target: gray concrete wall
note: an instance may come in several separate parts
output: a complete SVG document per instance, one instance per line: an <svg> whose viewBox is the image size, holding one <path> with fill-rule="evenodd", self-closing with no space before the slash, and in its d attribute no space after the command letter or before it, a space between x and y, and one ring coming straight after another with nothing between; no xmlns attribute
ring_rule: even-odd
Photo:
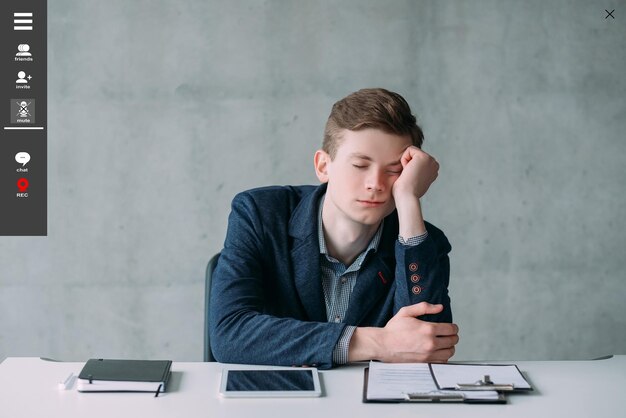
<svg viewBox="0 0 626 418"><path fill-rule="evenodd" d="M193 361L202 359L203 274L206 262L222 245L231 198L240 190L260 185L316 183L312 163L332 102L361 87L382 86L402 93L411 104L426 132L425 149L440 159L442 172L424 201L426 218L445 230L453 246L451 288L455 318L462 332L455 359L577 359L626 352L625 252L626 110L626 3L622 1L292 1L97 1L49 0L49 237L0 237L0 360L8 356L45 356L78 361L95 356L164 358ZM615 19L605 19L604 8L615 9Z"/></svg>

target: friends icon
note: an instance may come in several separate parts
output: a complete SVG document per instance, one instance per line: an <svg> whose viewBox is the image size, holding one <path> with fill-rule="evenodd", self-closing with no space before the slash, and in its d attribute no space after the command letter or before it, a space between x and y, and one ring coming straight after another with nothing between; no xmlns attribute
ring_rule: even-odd
<svg viewBox="0 0 626 418"><path fill-rule="evenodd" d="M31 62L34 60L30 51L30 46L27 44L19 44L17 48L19 50L18 51L15 56L15 61L18 62L25 62L23 61Z"/></svg>

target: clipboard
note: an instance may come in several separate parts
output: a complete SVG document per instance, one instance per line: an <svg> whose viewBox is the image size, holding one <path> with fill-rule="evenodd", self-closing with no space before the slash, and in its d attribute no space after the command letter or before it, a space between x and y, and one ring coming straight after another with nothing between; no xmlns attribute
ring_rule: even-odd
<svg viewBox="0 0 626 418"><path fill-rule="evenodd" d="M496 399L488 399L468 398L460 391L435 391L427 393L412 393L406 394L404 398L391 398L379 399L375 398L371 399L367 396L368 392L369 376L369 367L364 368L364 379L362 399L362 403L426 403L457 403L480 404L506 404L507 400L503 392L498 392Z"/></svg>

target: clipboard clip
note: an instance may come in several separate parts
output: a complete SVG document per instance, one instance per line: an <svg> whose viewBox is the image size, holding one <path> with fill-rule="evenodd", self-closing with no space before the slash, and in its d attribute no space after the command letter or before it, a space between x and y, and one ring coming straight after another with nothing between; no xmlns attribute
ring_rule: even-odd
<svg viewBox="0 0 626 418"><path fill-rule="evenodd" d="M456 388L457 390L474 391L488 390L505 391L514 391L514 384L508 383L494 383L491 379L489 375L484 375L483 379L477 381L473 383L457 383Z"/></svg>
<svg viewBox="0 0 626 418"><path fill-rule="evenodd" d="M441 392L432 392L404 393L405 401L414 402L439 402L437 401L446 402L456 402L463 401L465 397L461 393Z"/></svg>

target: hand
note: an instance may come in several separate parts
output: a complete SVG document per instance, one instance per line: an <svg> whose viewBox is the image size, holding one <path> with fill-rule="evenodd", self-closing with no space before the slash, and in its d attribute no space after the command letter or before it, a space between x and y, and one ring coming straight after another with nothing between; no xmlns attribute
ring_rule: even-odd
<svg viewBox="0 0 626 418"><path fill-rule="evenodd" d="M443 305L435 305L424 302L401 308L395 316L391 318L382 330L380 338L381 348L381 354L375 359L387 362L446 362L455 352L454 346L459 342L458 325L447 323L433 323L420 320L415 317L427 314L435 314L443 311Z"/></svg>
<svg viewBox="0 0 626 418"><path fill-rule="evenodd" d="M430 186L438 176L439 164L433 157L415 146L410 146L404 152L400 160L403 168L402 172L393 185L392 193L397 205L402 198L420 199L427 191Z"/></svg>

